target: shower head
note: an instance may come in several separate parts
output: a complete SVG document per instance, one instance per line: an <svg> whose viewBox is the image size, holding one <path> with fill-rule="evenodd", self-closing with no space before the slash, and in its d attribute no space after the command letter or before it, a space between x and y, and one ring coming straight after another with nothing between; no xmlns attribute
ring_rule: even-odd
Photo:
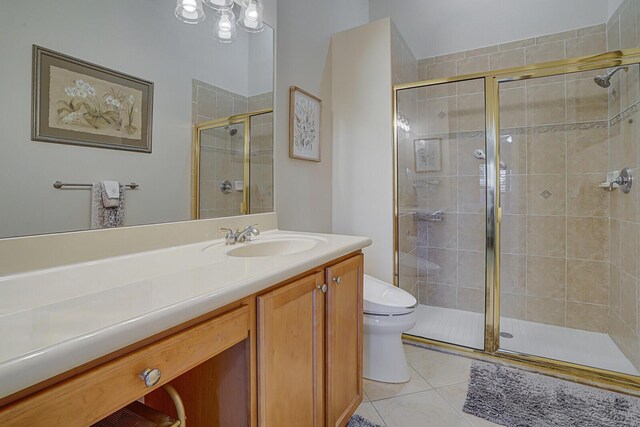
<svg viewBox="0 0 640 427"><path fill-rule="evenodd" d="M228 126L224 128L230 136L235 136L237 133L238 132L236 128L233 128Z"/></svg>
<svg viewBox="0 0 640 427"><path fill-rule="evenodd" d="M617 72L624 68L625 72L629 70L627 66L619 66L621 67L616 67L611 70L604 75L599 75L594 78L595 83L599 86L603 88L608 88L610 85L610 80L613 75Z"/></svg>

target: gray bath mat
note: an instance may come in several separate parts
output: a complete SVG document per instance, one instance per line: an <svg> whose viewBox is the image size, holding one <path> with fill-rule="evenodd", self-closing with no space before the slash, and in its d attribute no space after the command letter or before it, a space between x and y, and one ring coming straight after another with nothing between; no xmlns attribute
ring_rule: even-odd
<svg viewBox="0 0 640 427"><path fill-rule="evenodd" d="M473 362L468 393L463 411L507 427L636 427L640 426L640 399L558 379L492 364Z"/></svg>
<svg viewBox="0 0 640 427"><path fill-rule="evenodd" d="M350 419L346 426L347 427L382 427L369 421L359 415L353 415Z"/></svg>

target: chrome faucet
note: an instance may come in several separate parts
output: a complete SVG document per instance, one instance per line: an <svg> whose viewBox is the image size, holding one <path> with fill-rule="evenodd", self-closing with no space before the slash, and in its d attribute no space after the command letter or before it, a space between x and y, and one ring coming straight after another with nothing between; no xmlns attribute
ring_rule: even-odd
<svg viewBox="0 0 640 427"><path fill-rule="evenodd" d="M257 224L252 225L248 226L245 229L239 232L236 232L236 242L241 242L250 241L252 237L253 236L257 236L260 234L260 230L257 228Z"/></svg>
<svg viewBox="0 0 640 427"><path fill-rule="evenodd" d="M257 227L257 223L246 227L245 229L241 231L237 228L235 232L231 229L222 227L217 230L221 232L226 232L225 239L226 245L233 245L238 242L242 243L251 240L252 236L257 236L260 234L260 230Z"/></svg>

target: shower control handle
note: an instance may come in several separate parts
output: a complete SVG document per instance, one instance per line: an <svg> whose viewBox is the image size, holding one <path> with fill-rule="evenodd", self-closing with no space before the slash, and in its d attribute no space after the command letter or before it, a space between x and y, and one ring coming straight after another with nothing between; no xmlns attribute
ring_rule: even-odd
<svg viewBox="0 0 640 427"><path fill-rule="evenodd" d="M220 189L223 194L230 194L232 191L233 186L232 185L231 181L227 180L223 180L220 185Z"/></svg>
<svg viewBox="0 0 640 427"><path fill-rule="evenodd" d="M625 194L629 193L632 187L633 181L633 176L630 168L623 168L618 177L610 182L608 190L611 191L614 189L614 184L617 184L619 189Z"/></svg>

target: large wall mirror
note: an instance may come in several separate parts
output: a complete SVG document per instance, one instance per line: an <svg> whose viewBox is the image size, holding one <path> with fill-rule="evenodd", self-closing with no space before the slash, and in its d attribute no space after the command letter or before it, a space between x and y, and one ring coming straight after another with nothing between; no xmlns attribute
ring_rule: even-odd
<svg viewBox="0 0 640 427"><path fill-rule="evenodd" d="M137 225L273 211L273 107L274 33L267 24L262 32L243 31L239 25L234 42L222 44L216 36L220 22L215 10L204 7L205 20L191 26L175 18L176 0L64 0L34 4L19 2L0 18L0 238L111 227ZM233 10L240 15L238 4Z"/></svg>

